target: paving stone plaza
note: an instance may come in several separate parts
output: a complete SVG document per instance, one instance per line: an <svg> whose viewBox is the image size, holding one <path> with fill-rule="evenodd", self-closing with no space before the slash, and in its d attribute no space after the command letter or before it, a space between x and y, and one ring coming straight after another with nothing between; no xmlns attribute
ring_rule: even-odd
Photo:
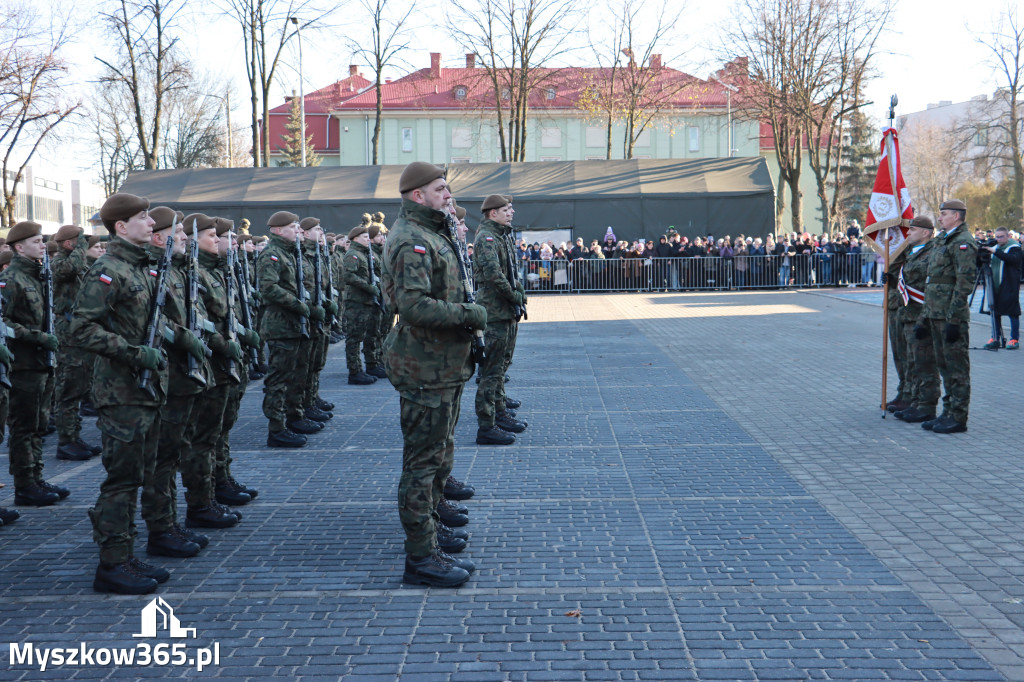
<svg viewBox="0 0 1024 682"><path fill-rule="evenodd" d="M881 315L878 293L836 291L534 296L520 335L508 393L524 403L519 415L531 425L512 447L475 446L474 382L468 384L457 434L455 476L474 485L468 555L479 567L470 582L455 592L402 585L402 535L395 504L401 449L397 394L386 381L370 387L347 386L343 346L333 346L321 393L337 405L334 420L301 451L268 450L260 384L251 385L232 439L235 476L261 491L236 528L210 532L213 541L198 558L154 560L172 571L171 580L146 598L98 595L90 588L97 558L87 514L104 473L100 461L57 462L55 436L47 440L46 477L71 489L71 498L51 508L29 509L0 535L0 680L210 677L218 679L371 680L1024 680L1024 503L1019 420L1024 355L972 350L973 395L968 433L942 436L880 415ZM162 665L91 664L39 666L37 659L50 648L137 650L142 644L183 654ZM155 595L194 636L172 638L159 616L156 636L145 637L146 609ZM976 317L970 331L973 346L988 340L987 318ZM217 651L217 662L197 673L198 649ZM13 486L5 475L0 506L13 506ZM99 442L94 419L87 419L86 440ZM137 548L144 560L145 530L141 523Z"/></svg>

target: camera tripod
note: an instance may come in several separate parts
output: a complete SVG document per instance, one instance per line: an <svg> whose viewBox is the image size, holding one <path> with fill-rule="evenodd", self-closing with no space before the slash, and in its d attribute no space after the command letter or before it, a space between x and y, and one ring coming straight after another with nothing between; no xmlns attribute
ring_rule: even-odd
<svg viewBox="0 0 1024 682"><path fill-rule="evenodd" d="M991 337L1001 344L1005 343L998 317L994 313L994 303L995 293L992 275L991 260L979 264L974 288L968 302L968 308L972 305L979 283L982 289L982 297L979 307L979 314L986 314L990 315L991 331Z"/></svg>

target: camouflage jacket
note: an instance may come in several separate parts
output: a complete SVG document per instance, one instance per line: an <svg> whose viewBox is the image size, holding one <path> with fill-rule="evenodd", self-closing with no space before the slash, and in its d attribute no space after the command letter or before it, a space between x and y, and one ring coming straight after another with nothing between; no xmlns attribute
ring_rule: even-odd
<svg viewBox="0 0 1024 682"><path fill-rule="evenodd" d="M300 328L301 313L299 309L299 302L297 284L297 272L293 242L286 240L275 234L271 234L268 244L256 260L256 269L264 311L259 333L264 340L296 339L301 337Z"/></svg>
<svg viewBox="0 0 1024 682"><path fill-rule="evenodd" d="M346 304L354 304L373 305L374 288L370 281L368 257L370 252L367 247L357 243L352 243L344 258L343 265L345 288ZM380 277L380 262L374 258L375 276Z"/></svg>
<svg viewBox="0 0 1024 682"><path fill-rule="evenodd" d="M90 265L87 261L86 252L88 241L84 239L71 251L61 248L51 260L51 268L53 275L54 288L53 292L57 334L64 340L72 317L74 303L86 271Z"/></svg>
<svg viewBox="0 0 1024 682"><path fill-rule="evenodd" d="M188 377L189 355L185 349L172 343L167 343L165 338L164 348L168 358L168 370L169 376L168 395L180 396L195 395L216 384L209 358L197 363L198 374L205 380L206 386ZM184 255L176 254L172 258L172 265L167 274L167 294L162 312L166 326L176 337L180 329L187 329L186 307L188 291L188 260ZM197 317L200 321L206 317L206 311L200 294L196 306ZM158 260L163 256L162 250L150 245L150 254Z"/></svg>
<svg viewBox="0 0 1024 682"><path fill-rule="evenodd" d="M227 343L229 335L228 320L229 304L237 322L238 291L236 285L233 299L228 301L227 268L225 259L200 250L198 255L200 292L208 319L216 330L209 334L207 343L213 353L210 363L217 383L237 383L240 377L239 362L227 356ZM235 328L236 342L241 343Z"/></svg>
<svg viewBox="0 0 1024 682"><path fill-rule="evenodd" d="M423 391L460 386L472 376L471 335L465 325L467 304L453 244L446 235L445 214L404 199L400 214L386 241L381 273L384 299L389 309L399 316L398 322L390 331L385 342L385 361L389 379L403 397L427 403L433 398Z"/></svg>
<svg viewBox="0 0 1024 682"><path fill-rule="evenodd" d="M930 253L933 242L929 240L923 244L919 250L913 251L914 247L910 247L905 251L906 261L902 267L901 274L905 285L919 291L924 292ZM914 297L908 294L908 301L901 313L903 323L917 323L923 309L923 304L916 301ZM904 302L900 296L900 303Z"/></svg>
<svg viewBox="0 0 1024 682"><path fill-rule="evenodd" d="M4 299L3 312L7 325L14 332L14 338L8 340L8 348L15 357L11 367L12 372L25 371L53 371L47 364L47 351L40 345L45 337L43 330L44 304L44 290L41 278L41 263L23 256L16 254L2 276L2 288Z"/></svg>
<svg viewBox="0 0 1024 682"><path fill-rule="evenodd" d="M114 237L108 242L106 253L97 260L85 276L75 304L75 313L68 332L71 343L97 355L93 377L93 396L96 407L127 405L158 406L163 403L168 383L167 369L152 372L151 386L156 390L157 399L138 387L138 371L127 362L130 348L145 344L149 314L157 279L150 274L156 263L146 248L134 245L119 237ZM160 348L163 336L157 335L155 345Z"/></svg>
<svg viewBox="0 0 1024 682"><path fill-rule="evenodd" d="M890 311L900 310L903 306L902 296L898 290L897 285L899 274L906 260L910 245L895 257L890 259L889 267L887 271L887 306Z"/></svg>
<svg viewBox="0 0 1024 682"><path fill-rule="evenodd" d="M477 303L485 307L488 314L488 321L507 321L513 319L514 293L510 281L508 243L506 237L507 227L490 220L484 220L478 227L474 241L473 271L477 288Z"/></svg>
<svg viewBox="0 0 1024 682"><path fill-rule="evenodd" d="M934 238L928 261L923 317L962 324L969 323L968 297L975 287L977 268L977 245L966 224L961 224L950 233L942 232Z"/></svg>

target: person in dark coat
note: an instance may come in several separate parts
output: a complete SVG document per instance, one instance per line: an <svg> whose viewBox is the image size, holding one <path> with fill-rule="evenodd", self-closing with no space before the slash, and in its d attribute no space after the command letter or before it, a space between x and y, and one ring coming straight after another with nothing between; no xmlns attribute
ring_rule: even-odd
<svg viewBox="0 0 1024 682"><path fill-rule="evenodd" d="M998 246L981 246L992 254L992 274L994 295L994 304L992 314L996 316L996 338L990 339L985 348L995 349L1002 345L1011 350L1019 348L1019 320L1021 312L1019 296L1022 268L1022 253L1020 243L1012 239L1006 227L999 227L996 231L995 236ZM1002 316L1010 317L1010 339L1006 340L1002 327Z"/></svg>

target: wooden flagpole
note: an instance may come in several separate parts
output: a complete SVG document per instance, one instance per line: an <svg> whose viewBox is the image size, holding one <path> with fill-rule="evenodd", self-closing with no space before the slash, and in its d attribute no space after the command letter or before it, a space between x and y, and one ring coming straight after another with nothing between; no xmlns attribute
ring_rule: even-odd
<svg viewBox="0 0 1024 682"><path fill-rule="evenodd" d="M883 335L881 403L880 407L882 419L886 419L887 389L888 348L889 344L888 333L888 320L889 316L888 301L889 281L888 274L890 263L890 227L885 229L885 260L884 265L885 281L883 287ZM889 170L891 188L895 201L897 226L901 226L902 218L902 206L896 179L893 154L896 148L891 142L891 136L888 132L884 138L886 149L886 160ZM893 128L894 111L899 99L895 94L890 98L889 119L889 128Z"/></svg>

